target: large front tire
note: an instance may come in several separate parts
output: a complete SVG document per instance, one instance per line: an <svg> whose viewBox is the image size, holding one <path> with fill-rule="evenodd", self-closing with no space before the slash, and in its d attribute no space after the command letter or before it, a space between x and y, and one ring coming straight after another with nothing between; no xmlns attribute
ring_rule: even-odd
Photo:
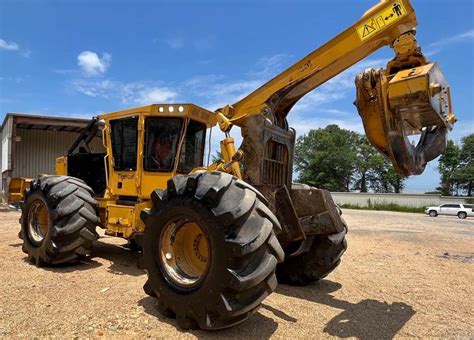
<svg viewBox="0 0 474 340"><path fill-rule="evenodd" d="M273 232L280 229L278 221L264 203L265 199L256 189L228 174L216 172L174 177L169 180L166 191L156 190L151 195L153 208L142 212L142 219L145 224L145 233L136 236L143 249L143 256L138 265L147 271L148 279L144 287L145 293L158 299L158 310L167 317L175 317L180 328L220 329L232 326L245 320L275 288L277 284L275 273L276 265L284 259L284 253Z"/></svg>
<svg viewBox="0 0 474 340"><path fill-rule="evenodd" d="M37 266L61 264L71 262L82 256L90 254L93 242L98 238L95 228L99 221L96 210L97 203L92 196L92 189L81 180L73 177L63 176L43 176L34 181L26 194L25 201L22 207L22 214L20 219L21 227L20 236L23 240L22 251L28 255L29 260Z"/></svg>

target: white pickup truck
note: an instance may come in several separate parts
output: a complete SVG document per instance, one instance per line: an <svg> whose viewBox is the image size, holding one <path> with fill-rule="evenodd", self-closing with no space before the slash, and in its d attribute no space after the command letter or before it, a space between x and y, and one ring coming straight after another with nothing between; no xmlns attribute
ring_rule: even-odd
<svg viewBox="0 0 474 340"><path fill-rule="evenodd" d="M435 217L439 215L451 215L455 216L457 215L459 219L464 219L469 216L470 217L474 217L474 205L470 204L442 204L444 205L428 207L425 209L425 213L432 217Z"/></svg>

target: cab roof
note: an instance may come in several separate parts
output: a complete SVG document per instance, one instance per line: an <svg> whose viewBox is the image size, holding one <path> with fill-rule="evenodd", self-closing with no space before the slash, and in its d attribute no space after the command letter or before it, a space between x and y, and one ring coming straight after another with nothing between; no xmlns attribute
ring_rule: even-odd
<svg viewBox="0 0 474 340"><path fill-rule="evenodd" d="M117 111L97 115L99 119L110 120L131 116L141 115L150 116L179 117L187 117L205 124L209 127L215 126L217 122L215 113L194 104L186 103L175 103L171 104L167 103L168 104L154 104L143 106Z"/></svg>

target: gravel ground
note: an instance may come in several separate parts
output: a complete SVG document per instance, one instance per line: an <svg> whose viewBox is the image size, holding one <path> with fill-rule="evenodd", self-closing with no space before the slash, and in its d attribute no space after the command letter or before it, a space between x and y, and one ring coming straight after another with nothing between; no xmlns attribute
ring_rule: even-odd
<svg viewBox="0 0 474 340"><path fill-rule="evenodd" d="M295 287L280 285L275 293L265 300L261 309L245 323L233 328L217 332L183 331L177 329L174 320L163 318L155 311L154 300L143 293L142 287L146 279L144 274L135 267L137 255L123 248L124 240L103 236L96 245L94 258L84 263L56 268L37 268L27 262L17 235L19 228L17 212L0 212L0 331L2 337L140 337L282 337L286 338L331 337L351 337L381 339L395 337L474 337L474 290L472 286L474 282L474 219L460 220L456 217L443 217L432 218L419 214L367 211L344 210L344 216L350 228L349 248L340 267L323 281L308 287Z"/></svg>

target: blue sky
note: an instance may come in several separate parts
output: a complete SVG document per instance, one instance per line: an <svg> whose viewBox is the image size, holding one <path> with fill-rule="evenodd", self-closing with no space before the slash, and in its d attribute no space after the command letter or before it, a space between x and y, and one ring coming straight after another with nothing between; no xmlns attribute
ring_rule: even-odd
<svg viewBox="0 0 474 340"><path fill-rule="evenodd" d="M179 1L85 1L17 1L1 0L0 8L0 120L8 112L22 112L83 117L154 102L192 102L210 109L234 102L349 26L378 0L349 1L345 0L319 1L278 0L274 1ZM412 0L419 22L417 38L429 58L439 62L451 85L455 111L459 120L450 136L457 141L464 135L474 131L474 2L470 0ZM335 122L343 127L362 132L362 124L353 103L355 95L353 81L356 74L367 67L382 66L392 55L392 50L384 48L303 98L288 118L299 134ZM406 182L408 191L432 190L437 186L439 179L435 162L430 164L423 175L411 178Z"/></svg>

